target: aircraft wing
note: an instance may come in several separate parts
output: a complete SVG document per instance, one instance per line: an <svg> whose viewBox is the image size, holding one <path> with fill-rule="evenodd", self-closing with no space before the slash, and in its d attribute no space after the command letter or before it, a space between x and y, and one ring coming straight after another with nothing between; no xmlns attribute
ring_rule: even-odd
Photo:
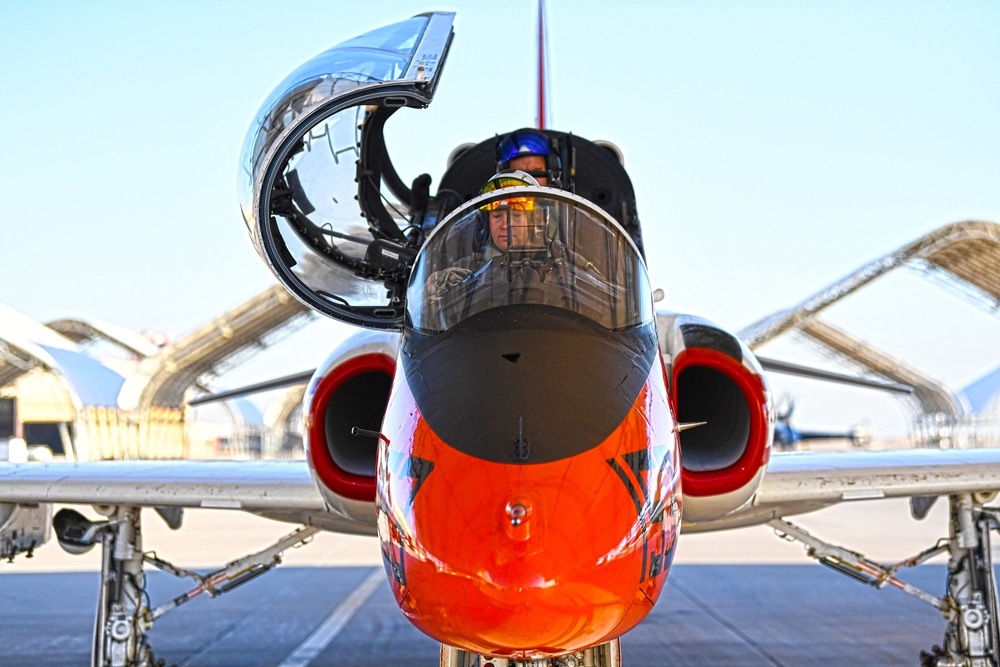
<svg viewBox="0 0 1000 667"><path fill-rule="evenodd" d="M305 461L144 461L102 461L67 463L0 463L0 503L46 503L236 509L254 512L325 512L326 506L318 491Z"/></svg>
<svg viewBox="0 0 1000 667"><path fill-rule="evenodd" d="M0 463L0 554L28 551L48 540L52 504L155 508L166 518L167 514L180 518L178 511L187 508L222 509L243 511L280 521L308 525L316 529L360 535L376 535L376 513L373 503L362 504L360 510L330 505L321 494L306 461L209 461L142 460L138 461L115 461ZM4 543L9 537L14 543Z"/></svg>
<svg viewBox="0 0 1000 667"><path fill-rule="evenodd" d="M142 461L0 464L0 503L45 503L231 509L296 520L322 515L328 518L330 511L317 488L305 461ZM702 532L763 523L775 518L812 511L841 502L896 497L951 495L1000 489L1000 449L968 449L773 453L758 491L750 503L717 519L685 524L685 532ZM353 523L330 528L351 532L370 532Z"/></svg>
<svg viewBox="0 0 1000 667"><path fill-rule="evenodd" d="M701 532L764 523L772 519L811 511L842 502L883 498L950 495L1000 490L1000 448L954 450L912 450L772 453L762 481L752 501L743 507L717 519L685 525L685 532Z"/></svg>

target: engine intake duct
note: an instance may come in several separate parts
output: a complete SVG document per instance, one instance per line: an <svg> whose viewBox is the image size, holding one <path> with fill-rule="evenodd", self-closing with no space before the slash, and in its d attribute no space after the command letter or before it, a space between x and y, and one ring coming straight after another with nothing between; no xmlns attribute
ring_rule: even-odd
<svg viewBox="0 0 1000 667"><path fill-rule="evenodd" d="M670 360L670 395L679 423L692 425L679 432L685 520L709 520L738 508L752 497L762 478L769 456L774 426L770 395L759 363L751 351L734 336L715 325L690 315L657 315L662 353Z"/></svg>
<svg viewBox="0 0 1000 667"><path fill-rule="evenodd" d="M679 435L683 454L682 465L685 470L700 472L723 470L737 463L746 450L750 435L751 415L744 396L737 383L724 373L713 368L698 366L688 366L677 376L678 416L679 423L705 423L683 431Z"/></svg>
<svg viewBox="0 0 1000 667"><path fill-rule="evenodd" d="M355 475L375 476L376 472L377 448L377 438L391 389L392 375L379 369L375 370L364 370L340 383L333 391L329 399L323 419L326 447L334 463L343 471Z"/></svg>
<svg viewBox="0 0 1000 667"><path fill-rule="evenodd" d="M391 391L395 367L395 353L399 336L381 332L361 331L342 343L316 371L306 391L305 404L308 417L305 432L305 443L310 466L324 496L332 507L344 506L344 500L370 503L374 501L379 435Z"/></svg>

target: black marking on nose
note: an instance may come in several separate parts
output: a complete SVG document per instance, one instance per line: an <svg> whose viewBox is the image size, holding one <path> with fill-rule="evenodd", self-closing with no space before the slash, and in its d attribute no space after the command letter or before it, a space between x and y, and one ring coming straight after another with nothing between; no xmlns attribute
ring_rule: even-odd
<svg viewBox="0 0 1000 667"><path fill-rule="evenodd" d="M530 448L529 442L524 436L523 421L523 417L519 417L519 432L515 444L513 458L515 462L527 462L529 458Z"/></svg>
<svg viewBox="0 0 1000 667"><path fill-rule="evenodd" d="M513 363L517 363L521 355L521 352L515 352L511 353L507 353L500 355L505 359Z"/></svg>

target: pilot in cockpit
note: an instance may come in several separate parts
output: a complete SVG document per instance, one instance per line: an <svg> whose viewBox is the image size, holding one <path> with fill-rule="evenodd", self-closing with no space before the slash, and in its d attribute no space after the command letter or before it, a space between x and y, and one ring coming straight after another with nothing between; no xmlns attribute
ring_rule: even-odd
<svg viewBox="0 0 1000 667"><path fill-rule="evenodd" d="M524 171L506 169L492 176L481 190L478 202L455 214L427 240L410 285L422 285L421 299L411 299L410 315L417 328L442 331L474 315L500 306L525 305L568 308L603 323L607 318L602 305L616 289L581 251L586 243L595 252L614 247L615 230L598 216L576 205L570 195L539 185L536 179Z"/></svg>
<svg viewBox="0 0 1000 667"><path fill-rule="evenodd" d="M523 128L510 133L497 143L497 170L516 169L527 173L536 179L539 185L560 187L558 180L558 156L554 154L549 138L541 131L530 128Z"/></svg>
<svg viewBox="0 0 1000 667"><path fill-rule="evenodd" d="M512 197L491 202L482 208L486 217L490 243L483 248L486 260L503 253L514 250L526 251L530 249L545 248L539 237L541 233L539 215L542 211L536 211L536 202L534 197ZM518 169L505 169L493 176L480 191L480 196L504 188L542 185L531 175Z"/></svg>
<svg viewBox="0 0 1000 667"><path fill-rule="evenodd" d="M512 252L524 252L545 247L538 240L540 233L533 197L515 197L491 202L478 211L480 219L472 244L471 253L459 259L451 266L430 275L425 286L425 296L433 299L464 281L472 274L496 258L508 255ZM528 173L515 169L505 169L492 176L481 189L480 194L486 194L500 189L525 186L538 186L539 182Z"/></svg>

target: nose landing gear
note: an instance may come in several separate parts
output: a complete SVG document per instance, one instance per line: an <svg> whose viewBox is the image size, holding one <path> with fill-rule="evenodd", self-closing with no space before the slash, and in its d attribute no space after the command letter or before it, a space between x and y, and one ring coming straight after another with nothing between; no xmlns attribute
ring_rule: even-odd
<svg viewBox="0 0 1000 667"><path fill-rule="evenodd" d="M441 646L440 667L622 667L619 638L597 646L580 652L556 658L520 661L474 654L446 645Z"/></svg>

